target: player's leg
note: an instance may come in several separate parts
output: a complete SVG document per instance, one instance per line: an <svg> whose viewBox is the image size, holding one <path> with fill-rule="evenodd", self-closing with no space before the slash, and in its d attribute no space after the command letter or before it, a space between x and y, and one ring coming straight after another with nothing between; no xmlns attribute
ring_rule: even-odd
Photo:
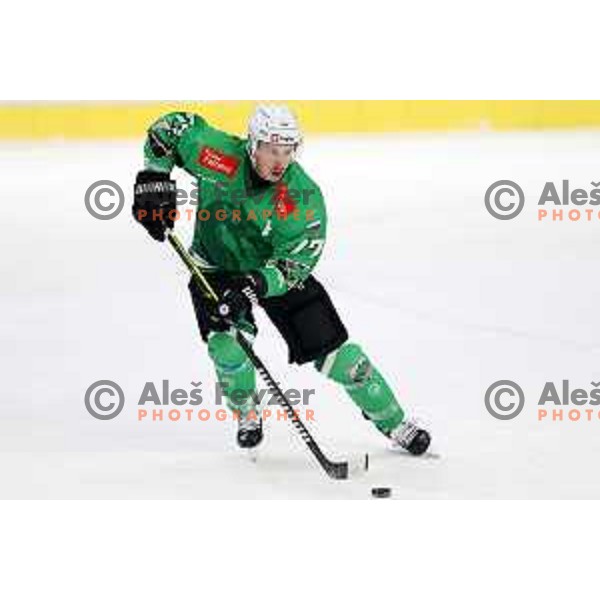
<svg viewBox="0 0 600 600"><path fill-rule="evenodd" d="M238 342L233 331L224 331L222 332L210 332L208 339L208 353L213 362L221 391L226 400L227 407L233 412L239 412L243 418L254 408L253 395L256 389L256 379L255 368Z"/></svg>
<svg viewBox="0 0 600 600"><path fill-rule="evenodd" d="M192 278L189 287L202 339L207 343L209 355L214 365L218 382L228 407L238 420L238 444L244 448L255 447L262 439L262 423L259 415L257 415L254 399L256 395L256 377L255 368L236 339L234 330L226 326L207 308L206 301ZM250 311L241 322L239 328L247 339L253 341L257 331ZM211 283L219 288L218 279L213 276Z"/></svg>
<svg viewBox="0 0 600 600"><path fill-rule="evenodd" d="M366 418L370 420L379 430L388 435L400 425L405 419L405 412L399 403L387 382L359 345L352 342L345 342L339 348L316 360L314 364L318 371L330 379L342 385L350 397Z"/></svg>
<svg viewBox="0 0 600 600"><path fill-rule="evenodd" d="M378 430L391 439L397 445L416 455L424 454L430 444L430 434L406 418L405 412L384 377L357 343L346 342L338 348L315 361L315 367L328 378L342 385L350 397L366 418L372 422Z"/></svg>
<svg viewBox="0 0 600 600"><path fill-rule="evenodd" d="M420 454L426 450L430 442L429 434L406 419L405 412L383 376L357 344L348 341L348 333L325 289L314 277L310 276L301 289L295 289L280 297L262 303L266 311L288 344L290 354L289 361L299 364L313 361L318 370L334 381L342 385L352 400L367 418L383 433L414 454Z"/></svg>

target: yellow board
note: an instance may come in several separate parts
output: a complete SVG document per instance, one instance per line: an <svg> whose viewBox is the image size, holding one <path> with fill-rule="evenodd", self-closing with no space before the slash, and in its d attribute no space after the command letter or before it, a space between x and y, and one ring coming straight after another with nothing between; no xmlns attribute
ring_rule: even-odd
<svg viewBox="0 0 600 600"><path fill-rule="evenodd" d="M405 101L285 101L298 113L304 130L310 134L477 130L481 129L500 130L560 128L583 128L600 126L600 101ZM214 126L238 134L243 134L250 112L258 101L212 101L208 102L130 102L24 103L0 104L0 139L141 139L147 127L163 113L175 110L187 110L201 114Z"/></svg>

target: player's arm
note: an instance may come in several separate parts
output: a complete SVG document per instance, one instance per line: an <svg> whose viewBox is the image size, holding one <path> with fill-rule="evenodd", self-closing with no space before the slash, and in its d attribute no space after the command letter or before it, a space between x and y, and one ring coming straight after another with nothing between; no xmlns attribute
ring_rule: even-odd
<svg viewBox="0 0 600 600"><path fill-rule="evenodd" d="M170 173L175 166L183 168L183 160L180 152L186 140L192 136L201 143L204 131L208 128L207 122L200 116L192 113L182 112L173 112L162 117L149 127L144 147L145 169L157 172Z"/></svg>
<svg viewBox="0 0 600 600"><path fill-rule="evenodd" d="M164 241L166 230L173 228L176 211L176 201L177 189L175 181L169 175L175 166L183 167L180 150L188 135L194 135L201 140L203 130L207 127L206 121L196 114L183 112L173 112L162 117L149 127L144 147L144 169L137 174L134 190L133 216L148 232L156 241Z"/></svg>
<svg viewBox="0 0 600 600"><path fill-rule="evenodd" d="M326 239L326 216L324 204L319 190L314 190L315 196L308 205L301 202L297 205L298 221L290 214L286 220L275 221L272 238L274 249L273 256L259 272L266 283L264 295L268 297L281 295L303 282L310 274L317 264L322 254Z"/></svg>

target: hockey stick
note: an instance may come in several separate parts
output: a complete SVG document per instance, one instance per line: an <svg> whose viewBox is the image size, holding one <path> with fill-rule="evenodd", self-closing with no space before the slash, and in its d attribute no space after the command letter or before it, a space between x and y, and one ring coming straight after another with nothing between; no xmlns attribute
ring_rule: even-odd
<svg viewBox="0 0 600 600"><path fill-rule="evenodd" d="M236 339L267 385L269 391L277 400L288 416L308 448L327 474L334 479L347 479L349 472L349 462L335 462L327 458L311 434L289 402L280 388L261 360L255 353L251 346L238 329L234 327L236 334ZM168 241L185 264L207 298L218 304L219 299L215 291L201 271L196 265L187 250L177 236L171 232L167 232Z"/></svg>

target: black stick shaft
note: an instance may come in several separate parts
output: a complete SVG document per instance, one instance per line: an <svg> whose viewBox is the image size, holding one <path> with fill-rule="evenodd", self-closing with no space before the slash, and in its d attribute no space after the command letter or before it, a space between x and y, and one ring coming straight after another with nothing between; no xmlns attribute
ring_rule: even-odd
<svg viewBox="0 0 600 600"><path fill-rule="evenodd" d="M267 385L271 394L275 396L279 404L285 409L288 416L308 448L315 457L319 463L330 476L337 479L343 479L347 478L348 472L348 463L343 462L339 463L335 463L327 458L311 434L289 402L275 380L260 359L254 352L252 348L248 342L238 330L235 337Z"/></svg>
<svg viewBox="0 0 600 600"><path fill-rule="evenodd" d="M348 475L348 462L334 462L327 458L311 434L289 402L280 388L264 364L255 353L250 344L236 327L236 339L267 385L270 391L276 398L278 402L285 410L292 423L310 451L328 475L336 479L346 479ZM219 301L218 296L210 284L196 265L187 250L175 234L169 232L166 238L188 268L194 278L209 299L215 302Z"/></svg>

